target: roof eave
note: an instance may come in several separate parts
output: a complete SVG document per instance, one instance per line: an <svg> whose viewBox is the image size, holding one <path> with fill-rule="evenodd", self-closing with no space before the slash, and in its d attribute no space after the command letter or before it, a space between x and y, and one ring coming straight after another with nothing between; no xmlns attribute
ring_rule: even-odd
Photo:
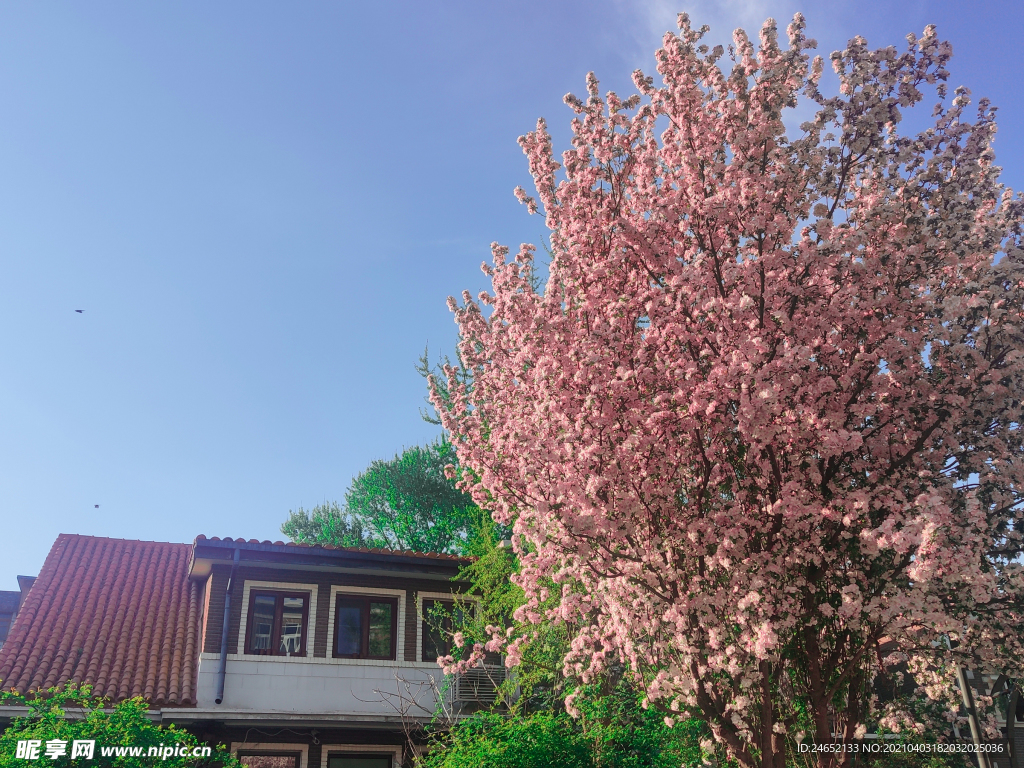
<svg viewBox="0 0 1024 768"><path fill-rule="evenodd" d="M317 546L211 538L199 535L193 543L189 569L189 578L205 578L211 566L220 562L226 564L231 560L236 549L240 550L241 564L273 563L279 566L288 565L322 568L387 570L414 573L430 573L454 576L474 559L449 555ZM210 563L207 567L201 567L204 562Z"/></svg>

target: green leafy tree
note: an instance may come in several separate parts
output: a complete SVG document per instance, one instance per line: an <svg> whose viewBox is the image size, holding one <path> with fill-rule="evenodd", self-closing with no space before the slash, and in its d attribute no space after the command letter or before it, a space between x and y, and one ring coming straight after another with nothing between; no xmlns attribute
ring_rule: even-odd
<svg viewBox="0 0 1024 768"><path fill-rule="evenodd" d="M471 620L478 631L472 631L473 636L485 636L484 629L485 625L506 626L513 620L513 613L524 601L524 593L511 579L519 571L519 561L510 545L511 531L509 527L496 523L487 511L478 509L470 522L465 552L473 560L461 570L456 580L470 585L476 608L472 613L466 613L467 621ZM460 627L464 630L472 627Z"/></svg>
<svg viewBox="0 0 1024 768"><path fill-rule="evenodd" d="M314 544L329 544L354 547L375 546L375 542L370 541L363 529L362 521L345 510L336 502L325 502L308 511L301 507L296 511L289 511L289 517L281 527L281 531L293 541Z"/></svg>
<svg viewBox="0 0 1024 768"><path fill-rule="evenodd" d="M470 497L455 487L455 481L445 475L445 466L457 464L454 449L445 441L439 441L426 446L409 448L390 461L376 460L362 473L354 479L345 497L346 511L360 520L373 537L391 548L436 552L460 552L465 545L469 525L477 510Z"/></svg>
<svg viewBox="0 0 1024 768"><path fill-rule="evenodd" d="M26 768L41 761L55 768L86 765L102 768L148 768L158 764L166 768L243 768L222 745L209 746L208 755L192 756L194 750L205 747L194 734L171 725L163 726L152 722L147 715L148 706L142 697L129 699L113 704L107 699L92 697L90 687L69 685L63 688L52 688L29 697L11 692L0 692L0 706L28 707L28 714L13 719L9 727L0 736L0 768ZM35 762L16 757L18 742L38 741L40 752ZM92 760L79 756L71 760L75 740L94 743ZM57 748L64 744L65 754L47 760L46 754L47 742L53 742ZM103 752L117 747L137 749L137 753L109 754ZM150 747L158 749L157 757L149 756Z"/></svg>
<svg viewBox="0 0 1024 768"><path fill-rule="evenodd" d="M344 507L335 502L318 505L311 510L292 511L280 530L295 542L342 546L360 546L429 552L459 553L465 550L470 524L481 515L470 497L457 489L454 480L446 476L445 466L458 463L450 443L442 441L407 449L390 460L377 460L354 479L345 496Z"/></svg>

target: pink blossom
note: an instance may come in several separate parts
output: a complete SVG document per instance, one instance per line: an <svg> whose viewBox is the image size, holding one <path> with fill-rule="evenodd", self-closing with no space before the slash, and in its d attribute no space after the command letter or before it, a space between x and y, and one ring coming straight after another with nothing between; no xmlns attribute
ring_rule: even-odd
<svg viewBox="0 0 1024 768"><path fill-rule="evenodd" d="M816 743L832 740L831 723L852 740L869 716L890 730L919 730L924 726L895 704L882 706L861 685L876 675L893 675L898 651L926 695L955 711L951 671L958 665L1022 676L1024 457L1018 425L1024 422L1024 202L1000 184L993 154L994 109L983 99L972 112L964 88L940 103L926 132L900 136L902 117L934 84L942 100L951 48L929 27L902 52L854 39L831 57L840 95L819 91L823 68L798 14L781 44L774 22L765 23L756 43L740 30L729 69L681 14L679 34L667 34L657 59L661 83L638 71L633 78L642 100L599 95L597 78L587 77L587 96L565 98L574 113L571 147L557 158L545 122L520 139L536 189L536 201L517 189L519 199L545 215L553 256L544 290L535 290L534 247L493 247L487 312L467 293L450 303L461 333L460 355L473 386L449 368L449 404L432 394L466 473L461 485L501 523L512 524L525 602L515 615L519 630L500 629L455 669L504 646L509 664L518 663L531 624L556 620L573 630L564 670L587 682L619 662L644 686L650 706L686 709L704 718L722 749L741 766L760 764L760 752L803 702L812 702ZM799 99L816 113L789 136L782 115ZM819 768L834 765L835 755L819 755Z"/></svg>

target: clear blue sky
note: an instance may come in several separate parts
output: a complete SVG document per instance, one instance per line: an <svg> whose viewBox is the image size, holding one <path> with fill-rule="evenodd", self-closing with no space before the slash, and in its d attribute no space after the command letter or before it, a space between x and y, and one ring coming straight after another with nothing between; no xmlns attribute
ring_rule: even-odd
<svg viewBox="0 0 1024 768"><path fill-rule="evenodd" d="M478 267L493 239L512 245L542 239L541 223L513 200L512 188L530 181L515 138L546 116L563 148L570 113L560 100L567 91L583 92L585 72L595 69L603 85L629 94L629 73L638 65L653 72L653 50L680 10L713 27L712 39L725 42L736 25L755 30L769 14L784 24L802 9L824 55L858 32L873 45L896 44L931 22L955 45L951 79L1001 106L997 156L1009 185L1024 186L1023 13L1019 2L838 2L803 6L783 0L728 2L309 2L42 3L19 1L0 4L0 589L15 589L15 574L35 574L59 532L185 542L198 534L277 539L288 510L343 496L351 478L370 462L440 434L417 415L425 388L412 366L425 345L450 352L455 332L445 297L486 286Z"/></svg>

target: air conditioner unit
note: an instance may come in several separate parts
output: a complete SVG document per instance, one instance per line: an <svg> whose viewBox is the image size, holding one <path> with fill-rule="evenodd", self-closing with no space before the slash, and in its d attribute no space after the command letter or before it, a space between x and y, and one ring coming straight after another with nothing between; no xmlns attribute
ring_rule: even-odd
<svg viewBox="0 0 1024 768"><path fill-rule="evenodd" d="M497 687L504 682L507 672L506 667L486 665L482 667L474 667L456 676L454 688L454 698L456 702L490 704L497 700Z"/></svg>

